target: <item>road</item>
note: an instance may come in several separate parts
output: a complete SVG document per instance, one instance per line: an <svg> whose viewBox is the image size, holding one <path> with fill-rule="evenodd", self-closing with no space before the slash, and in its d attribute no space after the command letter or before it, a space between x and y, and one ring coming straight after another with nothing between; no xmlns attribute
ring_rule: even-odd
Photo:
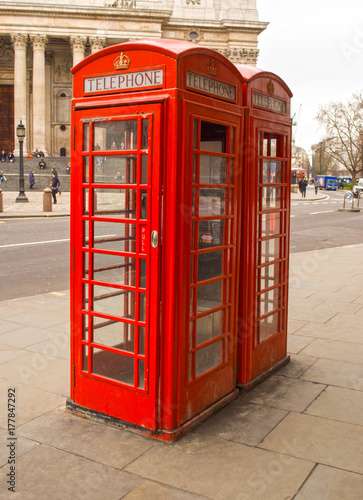
<svg viewBox="0 0 363 500"><path fill-rule="evenodd" d="M69 288L69 218L35 218L33 219L5 219L0 221L0 301L20 297L65 290ZM299 252L351 244L363 243L363 213L341 212L337 210L343 206L343 192L331 192L327 199L319 201L292 201L291 212L291 239L290 244L291 252Z"/></svg>

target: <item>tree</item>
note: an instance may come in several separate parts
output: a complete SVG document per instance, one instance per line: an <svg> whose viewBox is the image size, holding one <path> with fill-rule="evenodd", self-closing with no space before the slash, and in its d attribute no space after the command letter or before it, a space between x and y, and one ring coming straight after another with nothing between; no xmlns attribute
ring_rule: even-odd
<svg viewBox="0 0 363 500"><path fill-rule="evenodd" d="M354 181L356 177L361 176L363 171L362 164L363 119L363 98L362 94L354 94L350 100L345 104L338 102L333 102L321 107L316 118L320 124L324 126L327 134L325 141L325 154L344 166L350 173Z"/></svg>
<svg viewBox="0 0 363 500"><path fill-rule="evenodd" d="M312 150L315 152L314 157L313 168L314 176L319 175L326 175L331 167L333 161L331 157L326 152L326 141L321 141L320 143L312 146Z"/></svg>

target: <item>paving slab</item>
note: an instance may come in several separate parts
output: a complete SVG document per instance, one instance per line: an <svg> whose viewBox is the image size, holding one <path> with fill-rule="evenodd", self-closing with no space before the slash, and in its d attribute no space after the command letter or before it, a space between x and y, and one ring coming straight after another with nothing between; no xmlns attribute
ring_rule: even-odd
<svg viewBox="0 0 363 500"><path fill-rule="evenodd" d="M327 322L328 325L335 325L340 326L345 329L355 329L359 331L363 334L363 330L362 325L363 321L363 317L359 312L353 315L341 313L337 314L328 321Z"/></svg>
<svg viewBox="0 0 363 500"><path fill-rule="evenodd" d="M320 323L325 323L333 318L337 313L336 311L328 310L321 310L320 308L312 309L300 308L297 307L289 309L289 315L291 319L299 320L309 322L307 321L312 321Z"/></svg>
<svg viewBox="0 0 363 500"><path fill-rule="evenodd" d="M151 448L156 442L121 429L117 429L91 420L75 416L63 409L58 410L39 417L19 427L17 431L20 435L41 443L78 455L114 468L121 469Z"/></svg>
<svg viewBox="0 0 363 500"><path fill-rule="evenodd" d="M313 472L309 477L295 498L295 500L311 500L315 499L334 500L350 499L351 500L359 500L362 498L363 486L363 476L361 475L321 465L317 465Z"/></svg>
<svg viewBox="0 0 363 500"><path fill-rule="evenodd" d="M16 442L15 446L16 460L21 456L29 451L33 448L38 446L38 443L20 436L16 435L16 439L14 442L14 437L9 436L7 429L0 429L0 440L1 444L0 451L0 467L4 466L9 465L8 462L10 454L10 444ZM0 493L3 488L3 484L0 490Z"/></svg>
<svg viewBox="0 0 363 500"><path fill-rule="evenodd" d="M58 500L98 500L102 499L113 500L118 500L136 487L142 480L124 472L66 452L44 445L40 445L17 459L16 472L16 496L9 497L30 500L48 500L53 499ZM3 467L0 471L0 484L6 484L7 467ZM0 498L10 498L5 496L0 494Z"/></svg>
<svg viewBox="0 0 363 500"><path fill-rule="evenodd" d="M207 497L204 497L166 486L149 480L145 480L137 487L125 496L122 500L192 500L203 500Z"/></svg>
<svg viewBox="0 0 363 500"><path fill-rule="evenodd" d="M6 345L0 344L0 364L2 364L12 360L17 359L27 354L27 351L26 351L22 349Z"/></svg>
<svg viewBox="0 0 363 500"><path fill-rule="evenodd" d="M363 391L363 366L360 364L353 364L348 362L325 359L319 359L301 375L301 379L308 380L314 382L351 389L358 391Z"/></svg>
<svg viewBox="0 0 363 500"><path fill-rule="evenodd" d="M19 324L17 324L15 329L4 334L0 335L0 343L10 346L18 347L23 348L51 338L57 336L57 333L48 329L35 326L25 326L19 329Z"/></svg>
<svg viewBox="0 0 363 500"><path fill-rule="evenodd" d="M290 411L303 412L325 388L325 385L313 383L302 380L296 380L291 378L274 375L248 393L244 395L245 401Z"/></svg>
<svg viewBox="0 0 363 500"><path fill-rule="evenodd" d="M46 355L52 356L58 358L69 360L70 358L70 337L69 333L67 334L56 335L50 339L37 343L27 347L27 351L36 352Z"/></svg>
<svg viewBox="0 0 363 500"><path fill-rule="evenodd" d="M309 368L317 361L317 358L310 357L306 356L298 355L291 354L290 358L290 362L279 370L276 375L280 376L284 376L297 379Z"/></svg>
<svg viewBox="0 0 363 500"><path fill-rule="evenodd" d="M289 334L287 338L287 349L288 353L292 353L297 354L314 340L314 338L309 337L305 336L301 336L290 334Z"/></svg>
<svg viewBox="0 0 363 500"><path fill-rule="evenodd" d="M334 387L327 387L307 409L305 413L322 417L363 426L363 392L349 389Z"/></svg>
<svg viewBox="0 0 363 500"><path fill-rule="evenodd" d="M296 336L302 336L319 338L324 339L355 343L359 344L363 344L363 333L361 329L349 328L343 328L339 325L329 323L325 324L310 322L312 323L308 323L295 332L294 332Z"/></svg>
<svg viewBox="0 0 363 500"><path fill-rule="evenodd" d="M158 482L215 500L237 499L239 500L258 499L280 500L284 498L292 498L313 468L314 463L280 455L244 445L208 436L197 435L193 433L186 436L172 446L162 446L154 447L124 469L143 478Z"/></svg>
<svg viewBox="0 0 363 500"><path fill-rule="evenodd" d="M227 440L245 444L251 446L255 446L287 415L287 411L246 402L242 396L221 410L196 429L197 433L218 437Z"/></svg>
<svg viewBox="0 0 363 500"><path fill-rule="evenodd" d="M23 306L23 308L21 312L7 316L7 320L13 323L20 325L29 326L33 326L36 319L36 326L45 329L49 327L64 323L64 313L56 313L47 311L46 309L36 308L33 310L28 311L26 307Z"/></svg>
<svg viewBox="0 0 363 500"><path fill-rule="evenodd" d="M317 417L305 414L289 413L285 419L269 434L258 447L295 457L357 473L363 474L363 426L339 422L326 418Z"/></svg>
<svg viewBox="0 0 363 500"><path fill-rule="evenodd" d="M306 321L299 320L293 319L288 317L288 329L287 327L288 333L294 333L309 323Z"/></svg>
<svg viewBox="0 0 363 500"><path fill-rule="evenodd" d="M66 360L55 358L38 353L30 353L18 360L14 360L0 365L0 377L8 378L17 383L29 385L52 393L63 394L69 391L69 371L70 373L69 364Z"/></svg>
<svg viewBox="0 0 363 500"><path fill-rule="evenodd" d="M300 353L307 356L329 359L333 359L341 361L345 361L350 363L363 364L363 344L351 343L321 339L316 339L300 352Z"/></svg>
<svg viewBox="0 0 363 500"><path fill-rule="evenodd" d="M58 407L65 404L65 399L64 397L45 390L22 384L8 379L8 380L0 380L0 394L7 395L9 388L15 388L16 410L16 427ZM7 405L3 404L1 413L0 414L0 426L7 429ZM2 401L7 401L3 395Z"/></svg>

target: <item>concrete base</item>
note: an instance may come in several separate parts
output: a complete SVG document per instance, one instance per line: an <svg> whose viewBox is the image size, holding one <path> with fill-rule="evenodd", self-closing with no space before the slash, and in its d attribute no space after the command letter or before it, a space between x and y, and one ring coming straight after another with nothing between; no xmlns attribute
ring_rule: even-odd
<svg viewBox="0 0 363 500"><path fill-rule="evenodd" d="M286 365L290 362L290 355L288 354L281 360L276 363L271 367L250 381L246 383L237 383L237 387L242 391L249 391L272 375L277 371Z"/></svg>
<svg viewBox="0 0 363 500"><path fill-rule="evenodd" d="M352 208L344 208L338 209L338 211L347 212L359 212L362 210L359 208L356 207Z"/></svg>
<svg viewBox="0 0 363 500"><path fill-rule="evenodd" d="M236 388L233 391L185 423L181 426L171 430L165 429L160 429L153 431L130 423L111 416L82 406L76 403L72 400L68 398L66 404L67 409L74 414L89 418L123 429L148 437L166 442L174 442L176 441L202 423L209 417L223 407L238 397L239 392Z"/></svg>

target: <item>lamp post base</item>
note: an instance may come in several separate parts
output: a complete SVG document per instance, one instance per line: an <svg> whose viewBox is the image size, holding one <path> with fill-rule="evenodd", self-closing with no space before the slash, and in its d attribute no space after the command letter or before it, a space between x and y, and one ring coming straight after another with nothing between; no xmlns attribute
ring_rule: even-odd
<svg viewBox="0 0 363 500"><path fill-rule="evenodd" d="M22 203L26 203L30 201L29 200L25 194L26 193L19 193L19 194L16 199L15 201L18 202Z"/></svg>

